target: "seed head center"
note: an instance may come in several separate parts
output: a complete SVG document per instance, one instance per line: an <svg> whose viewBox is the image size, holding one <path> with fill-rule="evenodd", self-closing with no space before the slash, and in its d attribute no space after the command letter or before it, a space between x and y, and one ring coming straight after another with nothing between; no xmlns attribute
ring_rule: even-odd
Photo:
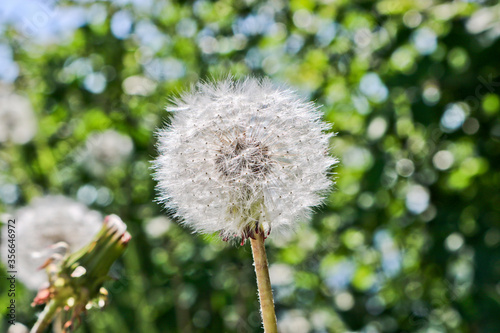
<svg viewBox="0 0 500 333"><path fill-rule="evenodd" d="M269 155L268 148L260 142L254 139L246 137L245 135L240 135L235 139L226 143L220 148L218 157L216 160L217 168L223 175L232 179L250 179L263 177L269 170L270 157Z"/></svg>

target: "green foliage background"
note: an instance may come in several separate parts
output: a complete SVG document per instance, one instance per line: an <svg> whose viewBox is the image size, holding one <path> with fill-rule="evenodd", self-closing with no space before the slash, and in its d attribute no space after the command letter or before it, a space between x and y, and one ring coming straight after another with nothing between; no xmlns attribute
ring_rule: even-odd
<svg viewBox="0 0 500 333"><path fill-rule="evenodd" d="M11 211L44 194L63 194L75 198L82 185L109 189L113 200L89 205L105 214L117 213L126 222L134 240L112 272L118 279L107 283L111 301L105 310L90 312L77 332L261 332L250 248L227 244L214 237L201 237L175 224L161 237L149 237L144 227L151 218L164 214L157 203L149 166L156 153L154 131L170 117L164 109L169 99L198 80L224 76L265 75L295 88L302 94L322 105L326 121L332 122L338 135L332 140L332 150L340 159L336 189L324 206L289 241L268 240L269 263L288 273L275 288L277 313L284 332L500 332L500 172L500 123L498 115L500 107L500 6L496 1L464 2L393 0L365 1L201 1L192 2L138 1L44 3L51 19L27 35L18 22L2 22L0 42L13 50L12 59L21 69L12 84L17 93L29 98L37 115L38 133L28 144L0 143L0 185L16 184L17 192L14 202L0 201L0 210ZM125 163L97 176L82 167L75 156L91 132L114 129L134 140L133 156ZM56 8L82 8L90 13L84 22L72 28L62 25L48 40L37 33L57 23ZM103 92L93 92L83 73L69 69L77 59L88 61L92 71L106 78ZM19 286L18 321L31 326L39 309L29 307L33 293ZM123 81L136 74L150 79L142 96L129 93ZM111 28L116 13L126 13L133 25L121 35ZM412 192L424 205L422 212L411 208ZM0 301L4 305L8 298L2 290ZM7 331L7 322L1 321L0 330ZM138 31L142 23L151 30Z"/></svg>

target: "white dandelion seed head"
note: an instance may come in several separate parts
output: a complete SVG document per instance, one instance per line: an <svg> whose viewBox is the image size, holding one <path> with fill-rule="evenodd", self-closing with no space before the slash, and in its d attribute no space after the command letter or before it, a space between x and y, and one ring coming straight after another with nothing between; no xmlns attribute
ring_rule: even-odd
<svg viewBox="0 0 500 333"><path fill-rule="evenodd" d="M37 129L37 121L30 101L25 97L6 91L1 90L0 93L0 142L11 142L17 144L24 144L30 141L36 133Z"/></svg>
<svg viewBox="0 0 500 333"><path fill-rule="evenodd" d="M273 85L269 79L248 78L239 82L229 79L215 83L200 83L194 87L193 91L180 96L168 110L174 112L170 126L159 131L159 156L154 162L155 178L158 182L159 200L169 209L173 209L184 224L201 233L219 232L224 238L241 236L259 225L269 231L283 233L294 228L297 221L306 219L314 206L320 205L334 183L329 176L330 169L338 160L328 155L330 134L326 133L330 126L322 121L317 106L297 96L294 91Z"/></svg>
<svg viewBox="0 0 500 333"><path fill-rule="evenodd" d="M169 218L165 216L158 216L153 218L146 222L143 226L144 230L149 237L155 239L155 238L159 238L165 234L170 229L172 224L172 220Z"/></svg>
<svg viewBox="0 0 500 333"><path fill-rule="evenodd" d="M28 288L35 290L48 281L45 271L37 269L52 255L59 250L49 247L59 242L66 243L70 253L78 250L90 242L102 226L102 218L101 214L88 208L82 204L64 196L46 196L33 200L30 205L20 209L10 217L15 219L16 266L17 276ZM2 259L6 264L7 256L6 252L8 236L7 226L2 227ZM2 218L2 222L7 223L7 218Z"/></svg>
<svg viewBox="0 0 500 333"><path fill-rule="evenodd" d="M14 322L16 323L8 327L7 333L29 333L29 331L28 327L18 322Z"/></svg>
<svg viewBox="0 0 500 333"><path fill-rule="evenodd" d="M306 317L302 310L293 309L292 310L288 310L283 313L278 323L279 332L288 333L306 333L311 331L311 325L309 321Z"/></svg>
<svg viewBox="0 0 500 333"><path fill-rule="evenodd" d="M90 134L87 139L84 148L79 157L84 166L92 172L96 174L102 174L106 172L109 167L117 166L121 164L129 158L133 150L133 143L131 138L114 130L107 130L103 132L95 132Z"/></svg>

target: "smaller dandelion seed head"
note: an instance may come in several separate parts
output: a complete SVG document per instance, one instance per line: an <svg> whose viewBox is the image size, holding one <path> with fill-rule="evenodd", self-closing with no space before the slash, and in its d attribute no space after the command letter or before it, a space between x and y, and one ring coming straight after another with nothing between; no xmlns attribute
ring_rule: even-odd
<svg viewBox="0 0 500 333"><path fill-rule="evenodd" d="M0 86L0 142L5 142L9 141L18 144L24 144L30 141L35 136L37 129L37 121L30 101L25 97L7 91Z"/></svg>
<svg viewBox="0 0 500 333"><path fill-rule="evenodd" d="M16 238L19 242L20 249L17 253L17 267L22 268L18 270L17 276L28 288L36 290L48 280L45 271L37 269L53 254L67 251L74 252L88 243L100 229L102 225L102 216L96 211L89 210L85 205L63 196L46 196L33 200L29 205L18 210L13 215L16 221ZM6 244L8 239L7 223L10 216L2 216L2 220L5 224L2 230L1 256L3 261L7 262Z"/></svg>
<svg viewBox="0 0 500 333"><path fill-rule="evenodd" d="M28 327L16 321L15 324L10 325L7 331L7 333L29 333L29 331Z"/></svg>
<svg viewBox="0 0 500 333"><path fill-rule="evenodd" d="M86 147L89 153L93 158L101 163L108 165L115 165L120 163L132 153L133 147L132 140L128 136L115 131L116 130L107 130L103 132L95 132L90 134L86 143Z"/></svg>
<svg viewBox="0 0 500 333"><path fill-rule="evenodd" d="M114 130L108 130L101 132L93 132L89 134L85 143L85 146L77 152L77 158L87 170L96 175L102 175L108 171L109 167L117 166L123 163L133 152L133 143L131 138Z"/></svg>
<svg viewBox="0 0 500 333"><path fill-rule="evenodd" d="M315 105L299 97L291 90L276 86L266 79L249 78L239 81L229 79L212 83L200 83L190 92L179 97L169 109L174 114L170 125L158 132L159 157L154 161L155 178L158 182L159 199L167 208L172 209L183 222L198 232L219 232L223 238L240 237L244 239L250 237L255 230L283 232L294 228L297 221L306 219L314 207L320 204L332 186L331 168L337 161L328 154L329 140L333 134L328 133L330 126L321 120L321 115Z"/></svg>

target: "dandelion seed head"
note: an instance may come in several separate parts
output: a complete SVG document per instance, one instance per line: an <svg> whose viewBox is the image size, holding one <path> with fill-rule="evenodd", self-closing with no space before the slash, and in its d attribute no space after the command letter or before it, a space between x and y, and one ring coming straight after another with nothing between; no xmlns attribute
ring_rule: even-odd
<svg viewBox="0 0 500 333"><path fill-rule="evenodd" d="M35 136L37 129L37 121L30 101L25 97L6 91L0 86L0 143L7 142L11 142L17 144L24 144L30 141Z"/></svg>
<svg viewBox="0 0 500 333"><path fill-rule="evenodd" d="M18 210L11 218L15 219L16 262L17 276L28 288L36 290L47 282L47 276L44 270L38 269L47 259L61 250L73 252L78 250L89 242L102 226L102 217L100 213L88 209L85 205L63 196L46 196L32 200L31 204ZM6 254L8 235L8 228L5 224L2 230L2 261L7 262L7 252ZM7 224L8 216L3 216L1 221ZM61 246L52 246L63 244L58 242L65 242L63 250Z"/></svg>
<svg viewBox="0 0 500 333"><path fill-rule="evenodd" d="M333 184L329 173L336 160L328 154L330 125L322 121L317 106L297 96L294 91L273 85L269 79L248 78L240 81L229 79L218 82L198 83L192 91L179 96L167 110L174 113L170 125L158 132L159 141L158 146L159 156L154 162L155 178L158 182L159 199L168 209L172 209L184 224L201 233L220 233L223 238L241 237L257 228L280 233L292 230L298 221L307 219L313 207L320 205Z"/></svg>
<svg viewBox="0 0 500 333"><path fill-rule="evenodd" d="M16 323L8 327L7 333L29 333L29 331L28 327L18 322L14 322Z"/></svg>
<svg viewBox="0 0 500 333"><path fill-rule="evenodd" d="M130 157L133 151L133 143L131 138L114 130L107 130L103 132L94 132L89 135L86 141L85 146L79 153L78 159L90 172L96 175L102 175L109 171L110 167L118 166Z"/></svg>

